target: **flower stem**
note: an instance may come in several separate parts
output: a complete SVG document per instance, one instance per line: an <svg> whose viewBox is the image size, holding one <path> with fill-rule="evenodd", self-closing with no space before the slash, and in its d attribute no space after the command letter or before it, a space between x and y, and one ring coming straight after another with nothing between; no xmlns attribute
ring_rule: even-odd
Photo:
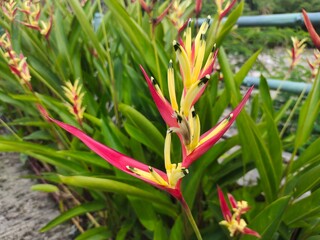
<svg viewBox="0 0 320 240"><path fill-rule="evenodd" d="M202 238L198 227L193 217L190 209L188 205L184 199L183 197L180 199L179 199L184 210L191 225L193 229L198 240L202 240Z"/></svg>

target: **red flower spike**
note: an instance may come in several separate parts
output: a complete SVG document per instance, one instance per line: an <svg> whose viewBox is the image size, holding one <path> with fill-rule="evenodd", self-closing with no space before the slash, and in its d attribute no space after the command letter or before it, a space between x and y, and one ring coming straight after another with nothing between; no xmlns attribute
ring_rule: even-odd
<svg viewBox="0 0 320 240"><path fill-rule="evenodd" d="M320 37L317 33L310 20L307 13L303 8L302 11L302 12L304 20L305 25L315 46L319 51L320 49Z"/></svg>
<svg viewBox="0 0 320 240"><path fill-rule="evenodd" d="M169 177L165 172L149 166L138 161L112 149L98 142L87 135L79 129L75 127L65 123L59 121L50 117L44 107L38 104L38 109L44 118L54 123L71 134L79 139L89 148L98 155L104 159L109 163L120 170L144 181L162 190L164 190L171 194L172 196L181 201L182 197L180 186L180 179L189 172L186 168L181 168L181 164L172 164L177 167L173 170L171 163L170 170L173 174Z"/></svg>

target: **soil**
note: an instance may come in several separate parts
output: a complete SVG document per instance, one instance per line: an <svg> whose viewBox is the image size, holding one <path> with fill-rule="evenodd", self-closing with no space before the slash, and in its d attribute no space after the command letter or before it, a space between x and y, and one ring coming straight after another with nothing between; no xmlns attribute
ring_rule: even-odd
<svg viewBox="0 0 320 240"><path fill-rule="evenodd" d="M2 240L66 240L71 239L74 232L74 227L68 224L64 224L44 233L40 233L39 230L51 220L58 216L59 212L57 208L57 204L52 199L49 194L40 192L35 192L30 189L32 185L37 184L37 182L32 180L21 177L32 174L22 163L19 158L19 154L13 153L0 153L0 238Z"/></svg>

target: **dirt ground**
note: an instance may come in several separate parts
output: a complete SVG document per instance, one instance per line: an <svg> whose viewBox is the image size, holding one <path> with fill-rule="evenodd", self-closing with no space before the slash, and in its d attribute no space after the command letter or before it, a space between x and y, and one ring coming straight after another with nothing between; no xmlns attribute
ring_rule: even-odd
<svg viewBox="0 0 320 240"><path fill-rule="evenodd" d="M67 224L61 225L45 233L39 233L39 229L55 217L59 215L57 205L49 195L45 193L31 191L30 187L38 182L28 179L21 178L21 176L32 174L22 163L19 159L19 154L9 153L0 153L0 240L66 240L71 239L75 228Z"/></svg>

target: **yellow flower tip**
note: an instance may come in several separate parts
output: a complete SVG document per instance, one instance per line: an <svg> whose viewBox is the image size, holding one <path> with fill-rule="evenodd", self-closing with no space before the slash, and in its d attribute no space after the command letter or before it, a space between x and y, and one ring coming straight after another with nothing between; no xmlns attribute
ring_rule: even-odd
<svg viewBox="0 0 320 240"><path fill-rule="evenodd" d="M172 59L170 59L168 67L169 69L173 68L173 63Z"/></svg>

